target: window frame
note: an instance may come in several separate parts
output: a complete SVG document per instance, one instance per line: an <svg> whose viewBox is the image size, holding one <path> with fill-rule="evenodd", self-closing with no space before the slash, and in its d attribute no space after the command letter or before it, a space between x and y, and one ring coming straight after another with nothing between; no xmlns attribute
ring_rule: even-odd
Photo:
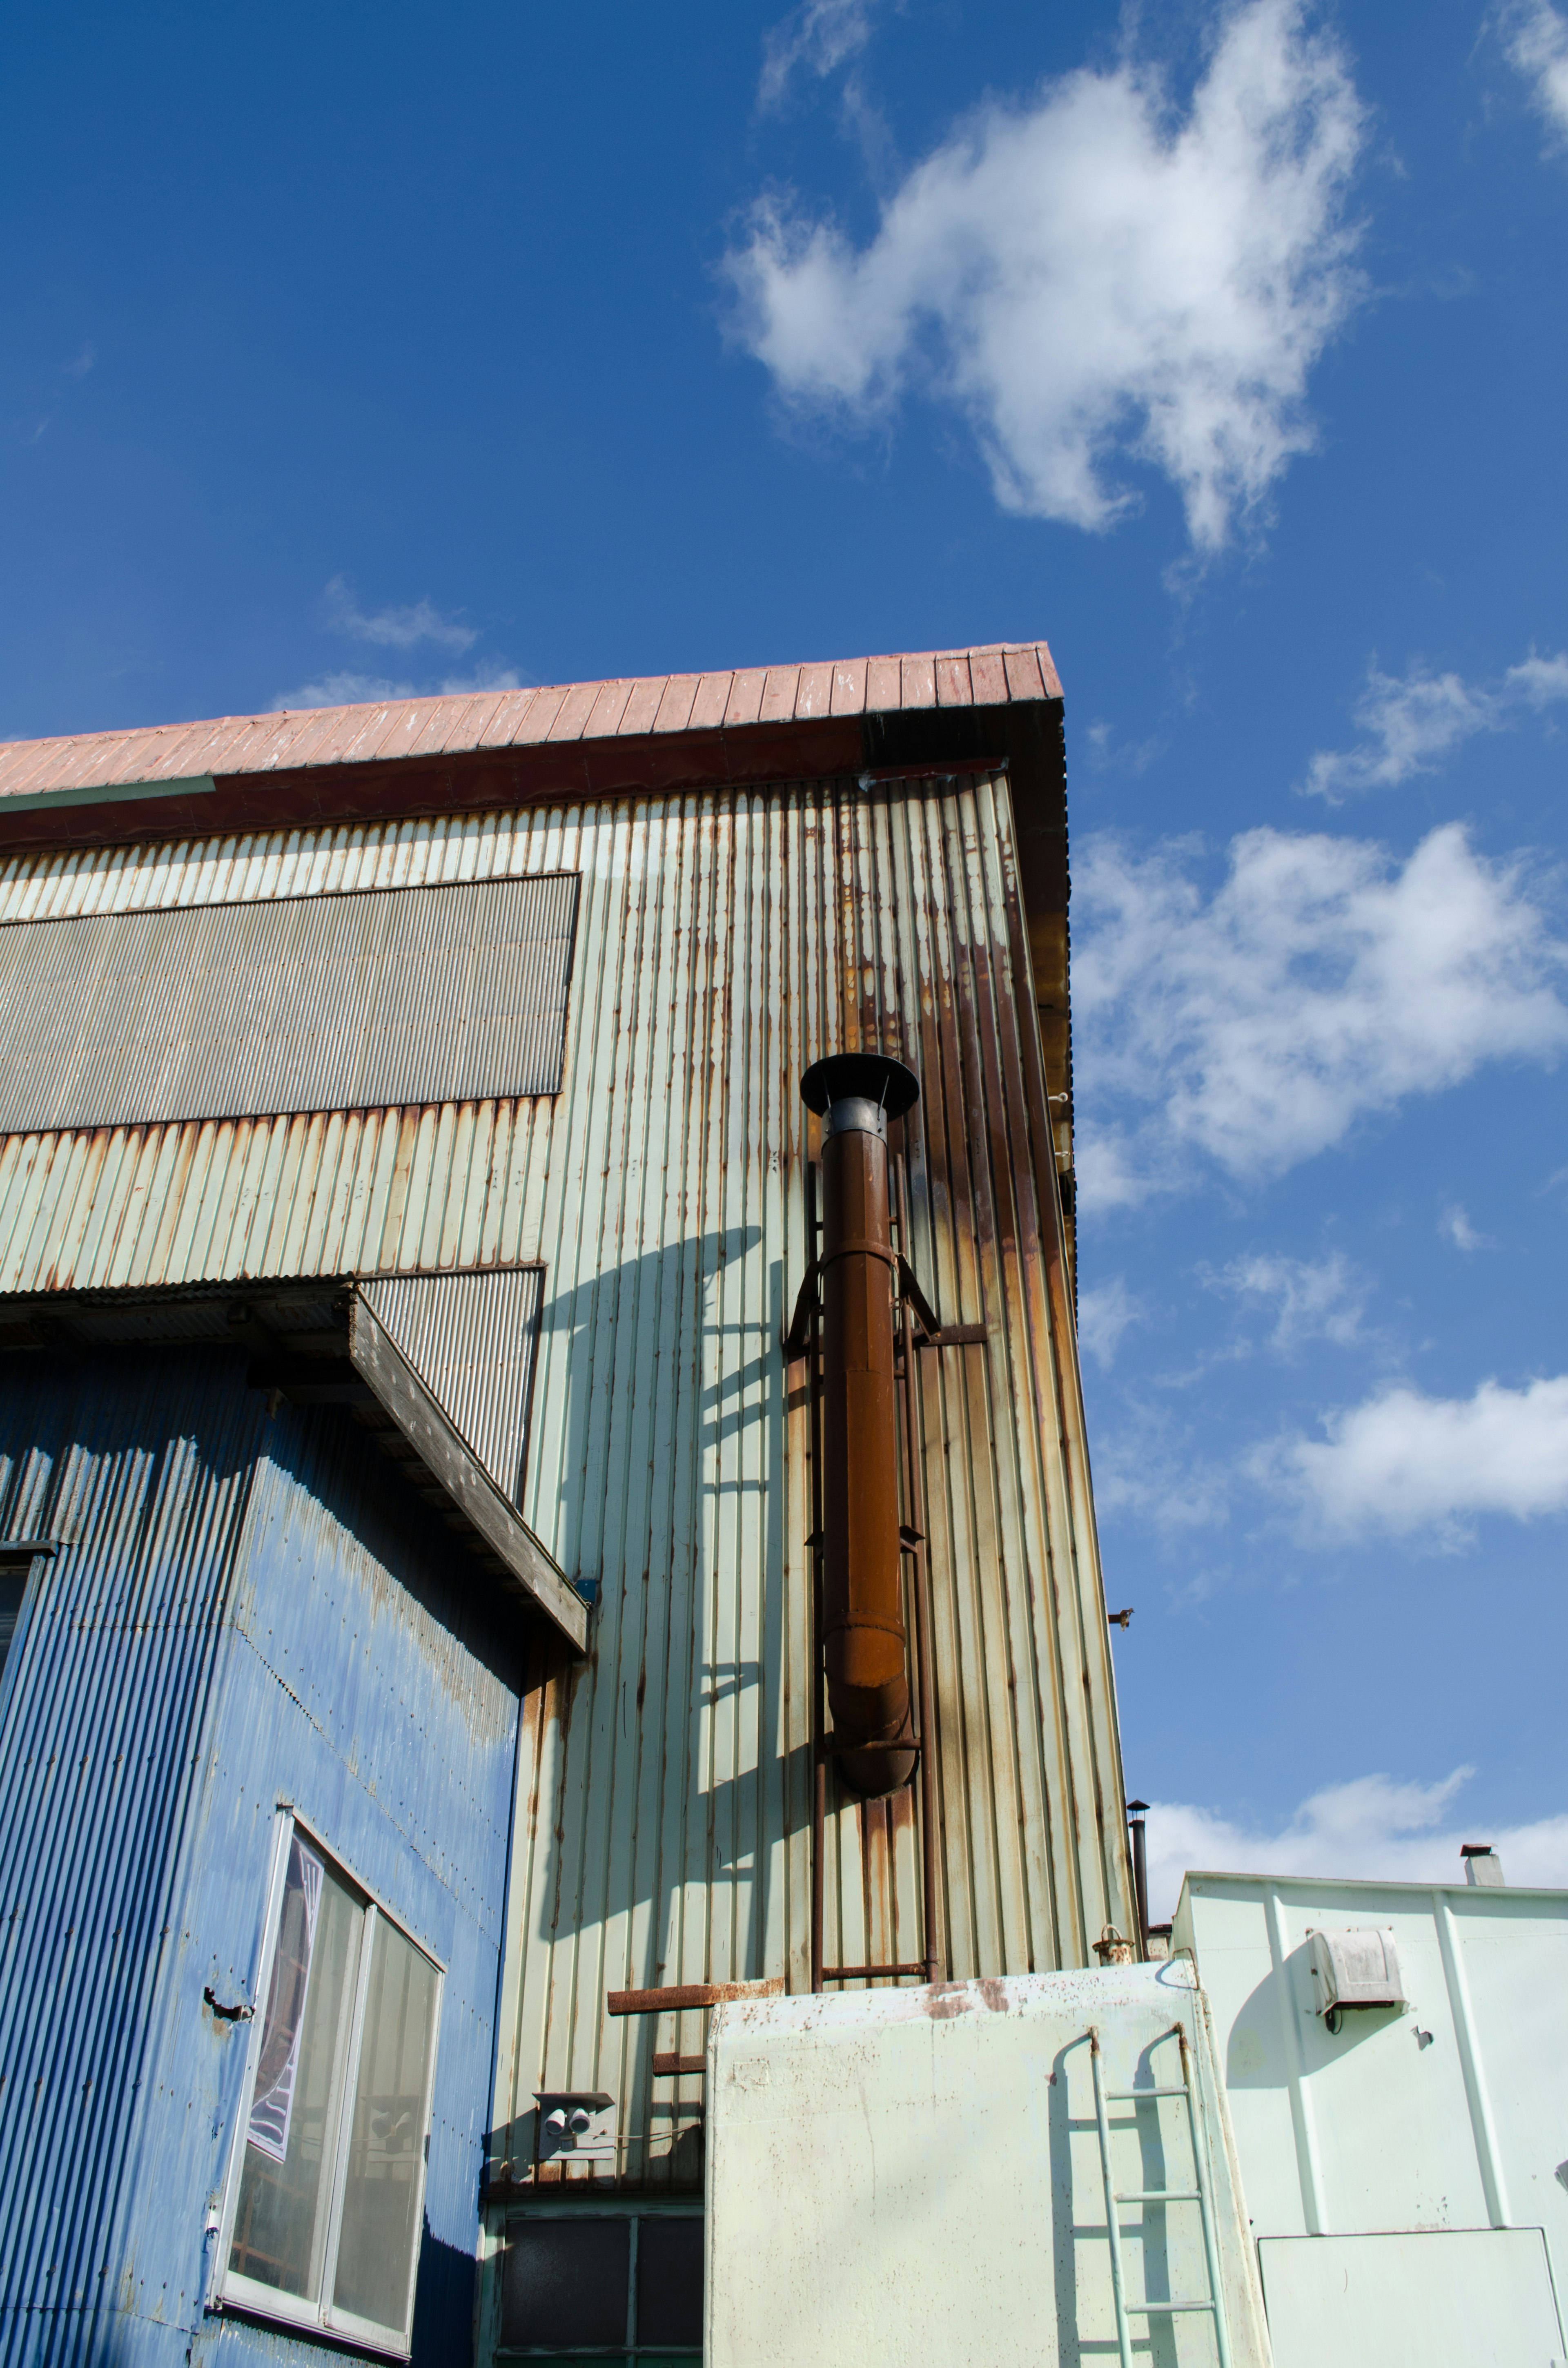
<svg viewBox="0 0 1568 2368"><path fill-rule="evenodd" d="M506 2362L577 2362L608 2363L609 2368L684 2357L699 2367L705 2355L705 2337L693 2345L642 2343L636 2332L640 2224L642 2219L680 2219L697 2222L703 2231L705 2280L708 2212L703 2198L629 2196L620 2201L607 2195L591 2199L544 2199L507 2209L503 2226L497 2264L496 2359ZM544 2220L630 2222L628 2254L627 2334L624 2340L607 2346L578 2345L524 2346L506 2343L502 2330L506 2251L514 2228Z"/></svg>
<svg viewBox="0 0 1568 2368"><path fill-rule="evenodd" d="M246 2056L210 2274L208 2308L335 2338L390 2358L409 2359L434 2116L435 2089L447 1964L380 1900L356 1870L287 1802L279 1801L275 1816L258 1959L253 1987ZM363 1897L363 1921L347 2037L341 2062L334 2066L336 2106L327 2220L318 2294L314 2299L285 2294L229 2269L244 2169L249 2126L278 1943L290 1847L296 1833ZM413 2217L415 2235L401 2330L335 2306L332 2300L342 2230L357 2084L362 2054L369 1988L375 1956L374 1928L378 1918L391 1925L435 1971L436 1990L425 2072L426 2112L417 2144Z"/></svg>
<svg viewBox="0 0 1568 2368"><path fill-rule="evenodd" d="M7 1673L13 1671L20 1649L27 1643L39 1599L39 1583L42 1568L58 1556L59 1543L53 1540L24 1537L0 1540L0 1569L13 1575L19 1572L21 1583L15 1621L4 1652L0 1656L0 1715L3 1715L15 1684L7 1685Z"/></svg>

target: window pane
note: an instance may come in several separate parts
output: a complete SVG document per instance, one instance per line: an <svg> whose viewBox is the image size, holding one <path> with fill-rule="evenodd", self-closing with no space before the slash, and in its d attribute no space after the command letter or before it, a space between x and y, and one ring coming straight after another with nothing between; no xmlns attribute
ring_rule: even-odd
<svg viewBox="0 0 1568 2368"><path fill-rule="evenodd" d="M703 2339L703 2223L699 2217L642 2217L638 2238L636 2339L640 2350L652 2346L690 2347L700 2350Z"/></svg>
<svg viewBox="0 0 1568 2368"><path fill-rule="evenodd" d="M509 2231L503 2285L503 2346L607 2346L626 2341L631 2223L626 2218L575 2221L564 2218L515 2222Z"/></svg>
<svg viewBox="0 0 1568 2368"><path fill-rule="evenodd" d="M330 2181L322 2175L335 2153L343 2071L363 1913L357 1899L328 1865L296 1835L290 1846L230 2260L231 2271L295 2296L316 2298L323 2273Z"/></svg>
<svg viewBox="0 0 1568 2368"><path fill-rule="evenodd" d="M334 2306L392 2329L404 2328L420 2232L417 2217L427 2105L427 2079L437 1995L437 1969L397 1929L381 1917L376 1919L334 2290Z"/></svg>
<svg viewBox="0 0 1568 2368"><path fill-rule="evenodd" d="M28 1572L27 1564L0 1564L0 1673L3 1673L19 1614L27 1586Z"/></svg>

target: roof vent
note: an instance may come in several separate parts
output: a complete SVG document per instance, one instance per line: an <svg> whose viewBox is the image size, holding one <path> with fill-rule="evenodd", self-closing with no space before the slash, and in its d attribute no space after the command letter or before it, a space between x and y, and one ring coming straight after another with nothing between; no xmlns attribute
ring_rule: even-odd
<svg viewBox="0 0 1568 2368"><path fill-rule="evenodd" d="M1461 1853L1467 1883L1473 1886L1505 1887L1505 1878L1500 1858L1491 1845L1462 1845Z"/></svg>
<svg viewBox="0 0 1568 2368"><path fill-rule="evenodd" d="M1345 2009L1401 2008L1405 2004L1395 1941L1391 1929L1364 1928L1332 1933L1313 1930L1310 1935L1312 1976L1317 1986L1317 2010L1332 2032L1338 2030L1338 2015Z"/></svg>

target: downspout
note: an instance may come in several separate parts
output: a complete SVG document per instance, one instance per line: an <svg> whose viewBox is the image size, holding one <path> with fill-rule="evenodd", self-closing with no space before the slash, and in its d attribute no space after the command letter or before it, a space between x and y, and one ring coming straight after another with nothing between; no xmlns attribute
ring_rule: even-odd
<svg viewBox="0 0 1568 2368"><path fill-rule="evenodd" d="M892 1239L887 1126L918 1101L919 1083L903 1064L879 1053L830 1056L808 1070L801 1085L806 1106L822 1118L823 1230L818 1262L824 1302L823 1421L824 1655L835 1752L846 1782L866 1797L884 1796L908 1782L915 1763L901 1557L894 1302L897 1260Z"/></svg>

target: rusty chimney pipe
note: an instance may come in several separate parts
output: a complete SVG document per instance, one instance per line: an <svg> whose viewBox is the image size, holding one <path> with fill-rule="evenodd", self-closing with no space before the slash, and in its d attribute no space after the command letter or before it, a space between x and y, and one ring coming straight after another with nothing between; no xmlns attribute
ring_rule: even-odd
<svg viewBox="0 0 1568 2368"><path fill-rule="evenodd" d="M823 1390L824 1653L836 1755L845 1779L858 1793L876 1798L906 1784L915 1764L902 1582L894 1351L895 1258L891 1237L887 1126L918 1101L918 1081L900 1062L878 1053L851 1053L824 1059L806 1072L801 1089L807 1107L822 1118L823 1229L819 1257L824 1311Z"/></svg>

